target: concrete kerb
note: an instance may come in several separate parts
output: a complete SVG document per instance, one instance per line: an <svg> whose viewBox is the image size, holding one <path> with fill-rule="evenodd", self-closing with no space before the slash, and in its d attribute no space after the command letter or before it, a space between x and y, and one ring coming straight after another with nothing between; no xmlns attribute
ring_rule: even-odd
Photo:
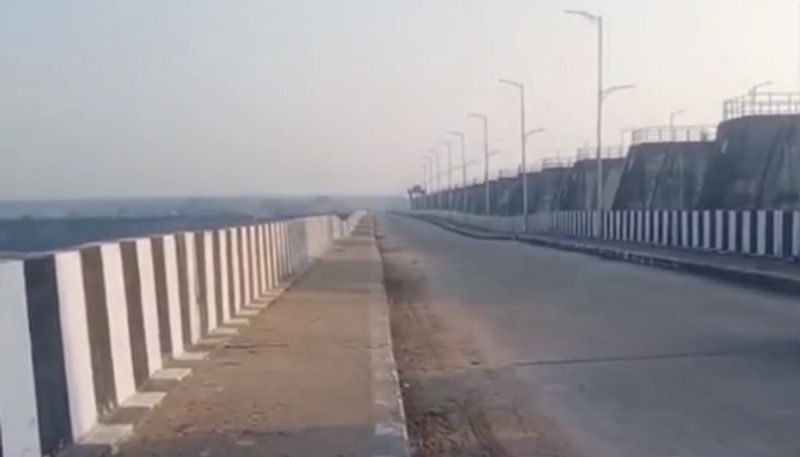
<svg viewBox="0 0 800 457"><path fill-rule="evenodd" d="M389 316L389 301L382 282L374 287L375 302L369 309L370 335L370 356L372 371L372 391L373 413L375 420L373 435L369 445L370 454L374 457L409 457L410 448L405 414L397 367L394 355ZM373 219L368 235L372 242L372 255L380 262L381 257L376 243L374 221Z"/></svg>
<svg viewBox="0 0 800 457"><path fill-rule="evenodd" d="M587 254L606 259L628 262L656 268L675 270L697 275L793 296L800 295L800 279L769 272L765 272L686 259L673 256L639 252L616 248L591 245L574 241L560 241L528 234L500 233L464 227L449 221L444 221L434 217L410 215L411 217L431 223L447 230L477 239L500 240L513 240L525 243L567 251Z"/></svg>

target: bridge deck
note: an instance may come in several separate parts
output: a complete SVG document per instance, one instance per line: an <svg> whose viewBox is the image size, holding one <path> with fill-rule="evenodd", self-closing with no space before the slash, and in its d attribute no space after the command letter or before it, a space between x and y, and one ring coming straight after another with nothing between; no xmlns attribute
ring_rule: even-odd
<svg viewBox="0 0 800 457"><path fill-rule="evenodd" d="M635 457L706 456L797 456L800 452L800 395L797 386L800 381L800 308L795 298L677 272L603 260L593 256L507 241L483 240L462 236L424 221L390 215L380 224L393 312L398 359L404 383L408 383L407 406L412 436L424 437L423 455L475 455Z"/></svg>

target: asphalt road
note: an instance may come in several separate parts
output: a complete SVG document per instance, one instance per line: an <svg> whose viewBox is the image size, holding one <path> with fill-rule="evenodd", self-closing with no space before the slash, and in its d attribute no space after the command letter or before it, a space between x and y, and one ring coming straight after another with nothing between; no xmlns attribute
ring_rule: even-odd
<svg viewBox="0 0 800 457"><path fill-rule="evenodd" d="M514 405L530 417L541 417L554 425L577 455L597 457L752 456L788 457L800 455L800 300L692 276L507 241L485 241L464 237L423 222L398 216L383 216L380 221L384 245L407 254L424 277L425 298L421 298L442 321L441 333L467 334L483 359L479 369L501 374L479 388L513 393ZM500 430L497 438L510 455L526 455L519 436L505 438Z"/></svg>

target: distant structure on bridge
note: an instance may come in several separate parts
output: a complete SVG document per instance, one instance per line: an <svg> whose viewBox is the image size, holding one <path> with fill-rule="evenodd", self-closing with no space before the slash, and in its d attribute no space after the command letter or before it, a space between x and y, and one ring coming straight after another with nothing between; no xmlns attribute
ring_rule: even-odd
<svg viewBox="0 0 800 457"><path fill-rule="evenodd" d="M724 101L722 122L717 126L652 126L632 130L631 146L603 149L602 207L607 210L800 210L800 93L751 93ZM593 149L581 149L573 160L561 158L542 161L538 171L527 170L528 213L586 210L594 209L597 189L596 162ZM509 216L523 214L521 171L501 175L489 182L472 183L465 188L429 189L417 186L409 192L412 209L450 209L479 214L487 214L486 188L489 188L489 213Z"/></svg>

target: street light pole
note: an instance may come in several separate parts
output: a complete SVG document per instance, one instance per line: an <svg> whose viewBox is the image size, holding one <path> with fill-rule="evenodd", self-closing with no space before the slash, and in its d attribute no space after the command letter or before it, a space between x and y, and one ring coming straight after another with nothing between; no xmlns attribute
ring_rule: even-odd
<svg viewBox="0 0 800 457"><path fill-rule="evenodd" d="M491 196L489 176L489 156L488 123L488 117L479 113L471 113L467 116L481 120L483 125L483 130L484 162L484 173L485 195L485 203L484 210L487 215L491 214Z"/></svg>
<svg viewBox="0 0 800 457"><path fill-rule="evenodd" d="M677 150L678 170L679 201L679 210L685 209L685 178L684 174L685 170L684 158L681 150ZM675 127L675 118L686 111L685 109L679 109L670 113L669 120L670 137L672 142L677 142Z"/></svg>
<svg viewBox="0 0 800 457"><path fill-rule="evenodd" d="M597 100L596 135L597 149L596 153L597 169L597 173L595 234L601 237L604 235L602 226L603 194L602 137L603 115L603 105L606 98L613 93L621 90L633 88L633 85L615 86L605 89L603 79L604 71L604 24L602 16L592 14L584 11L572 10L566 10L565 14L577 15L586 19L597 26Z"/></svg>
<svg viewBox="0 0 800 457"><path fill-rule="evenodd" d="M602 145L602 126L603 110L606 99L613 94L621 91L633 89L636 86L632 84L626 84L624 85L618 85L609 87L600 92L598 118L598 130L597 135L598 145L596 153L597 167L597 186L596 190L597 194L596 198L597 214L598 221L601 221L602 214L604 203L603 184ZM602 227L599 227L601 237L602 235Z"/></svg>
<svg viewBox="0 0 800 457"><path fill-rule="evenodd" d="M756 107L757 99L757 93L759 89L772 85L774 81L763 81L753 86L748 90L748 94L750 95L752 103L752 109L757 111L757 105ZM754 112L753 114L759 114Z"/></svg>
<svg viewBox="0 0 800 457"><path fill-rule="evenodd" d="M675 118L679 115L684 113L687 111L684 109L680 109L674 111L670 113L669 118L669 125L670 133L672 141L676 141L675 122Z"/></svg>
<svg viewBox="0 0 800 457"><path fill-rule="evenodd" d="M459 138L460 142L461 151L462 173L462 181L463 203L462 203L464 212L467 213L468 211L468 200L467 177L466 143L465 138L465 134L461 132L452 131L447 134Z"/></svg>
<svg viewBox="0 0 800 457"><path fill-rule="evenodd" d="M433 147L429 152L435 167L435 173L434 173L436 192L436 206L438 207L440 202L441 182L441 170L440 166L438 152Z"/></svg>
<svg viewBox="0 0 800 457"><path fill-rule="evenodd" d="M514 81L506 79L500 79L499 83L510 85L518 89L520 94L520 130L521 152L522 181L523 211L523 230L527 232L528 200L527 171L526 143L525 138L526 127L525 110L525 88L524 84Z"/></svg>
<svg viewBox="0 0 800 457"><path fill-rule="evenodd" d="M595 232L596 235L602 236L602 181L602 160L601 156L602 146L602 109L604 96L603 93L603 56L604 52L603 39L603 19L601 16L592 14L584 11L570 10L566 10L565 13L580 16L585 18L597 26L598 35L597 40L598 49L597 54L597 92L596 137L597 149L596 153L597 169L597 192L596 201Z"/></svg>
<svg viewBox="0 0 800 457"><path fill-rule="evenodd" d="M452 194L453 186L452 173L453 169L452 160L452 146L449 141L443 140L441 143L445 145L447 150L447 173L448 177L447 194L447 202L448 210L452 210Z"/></svg>

